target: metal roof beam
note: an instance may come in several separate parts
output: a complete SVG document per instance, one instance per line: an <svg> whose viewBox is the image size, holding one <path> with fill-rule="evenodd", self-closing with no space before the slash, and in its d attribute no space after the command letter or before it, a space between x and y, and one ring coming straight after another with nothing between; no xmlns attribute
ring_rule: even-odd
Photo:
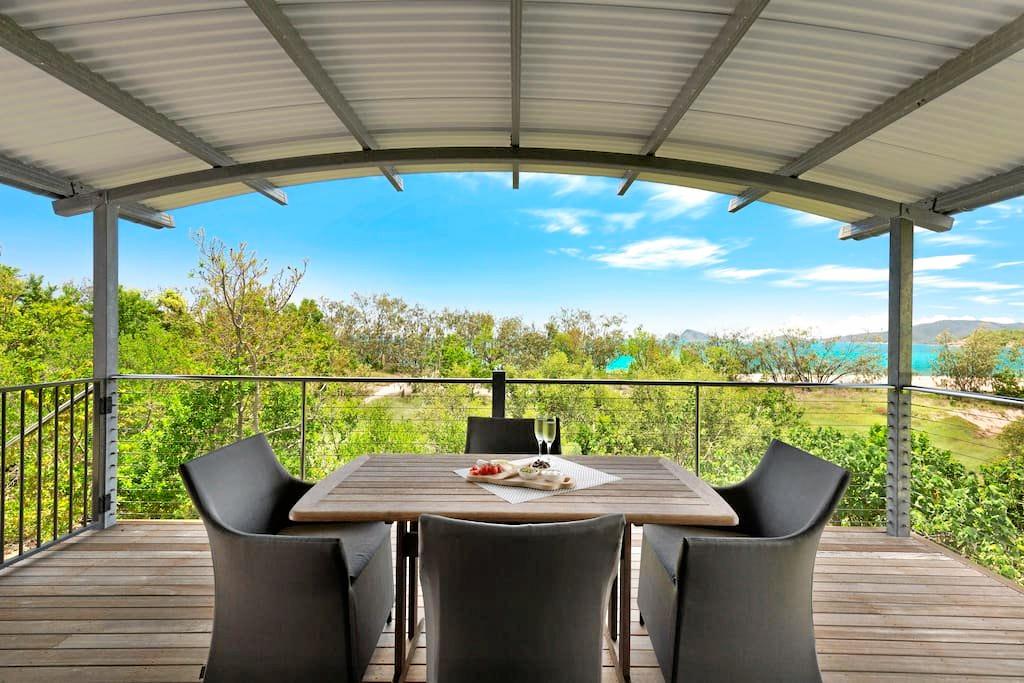
<svg viewBox="0 0 1024 683"><path fill-rule="evenodd" d="M916 82L779 169L777 173L795 177L821 164L857 143L865 139L1016 53L1024 47L1024 15L1021 15L920 79ZM736 212L767 194L763 189L751 188L741 193L729 203L729 212Z"/></svg>
<svg viewBox="0 0 1024 683"><path fill-rule="evenodd" d="M646 155L654 154L667 139L700 94L708 84L759 16L767 4L769 0L740 0L736 8L719 32L669 107L663 115L640 152ZM637 171L631 170L625 174L623 182L618 191L619 196L624 195L638 177Z"/></svg>
<svg viewBox="0 0 1024 683"><path fill-rule="evenodd" d="M510 0L510 89L511 123L510 143L513 148L518 148L520 144L521 114L522 49L523 0ZM513 164L512 183L513 189L519 189L519 167L517 163Z"/></svg>
<svg viewBox="0 0 1024 683"><path fill-rule="evenodd" d="M6 15L0 13L0 47L15 55L158 136L215 167L232 165L236 163L233 158L211 146L187 130L57 49L53 45L20 26ZM287 195L265 179L252 178L245 181L250 187L280 204L287 204Z"/></svg>
<svg viewBox="0 0 1024 683"><path fill-rule="evenodd" d="M926 209L847 189L766 172L681 159L597 151L541 148L485 147L423 147L324 154L244 163L229 167L216 168L145 181L106 190L91 197L78 196L54 202L54 210L61 215L72 215L90 210L103 199L116 202L136 201L237 182L254 177L271 177L406 164L426 167L432 165L533 164L563 167L626 170L632 169L675 177L685 181L697 180L751 186L844 207L871 215L904 216L923 226L942 230L952 221L949 217Z"/></svg>
<svg viewBox="0 0 1024 683"><path fill-rule="evenodd" d="M920 201L915 205L943 214L954 214L969 211L1024 195L1024 165L1016 168L938 195L933 198ZM881 217L873 217L850 225L842 226L839 233L839 239L844 240L849 239L860 240L888 233L888 219Z"/></svg>
<svg viewBox="0 0 1024 683"><path fill-rule="evenodd" d="M969 184L957 189L939 194L929 204L933 205L933 210L944 213L957 213L971 210L1024 195L1024 166L1020 166L1007 172L995 175L977 182Z"/></svg>
<svg viewBox="0 0 1024 683"><path fill-rule="evenodd" d="M362 148L366 150L379 149L379 145L305 41L277 3L272 0L246 0L247 4L284 51ZM392 166L383 166L379 169L397 191L404 191L403 180Z"/></svg>
<svg viewBox="0 0 1024 683"><path fill-rule="evenodd" d="M96 192L94 188L56 175L42 169L29 165L8 157L0 155L0 182L24 190L53 198L60 198L74 195L76 191L89 193ZM174 220L169 214L158 211L142 204L131 202L120 208L120 213L123 218L154 229L174 228Z"/></svg>

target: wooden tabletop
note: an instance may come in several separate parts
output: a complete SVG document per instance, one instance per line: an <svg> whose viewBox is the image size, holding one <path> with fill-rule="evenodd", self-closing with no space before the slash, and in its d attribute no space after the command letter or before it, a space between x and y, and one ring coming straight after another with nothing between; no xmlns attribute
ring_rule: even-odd
<svg viewBox="0 0 1024 683"><path fill-rule="evenodd" d="M414 521L424 513L481 521L520 522L546 522L584 519L611 513L625 514L628 522L636 524L651 523L731 526L737 524L737 514L711 487L690 472L665 458L633 456L558 456L621 477L618 481L522 503L512 504L455 474L452 470L473 465L477 459L487 455L382 455L362 456L349 462L315 485L291 508L290 519L300 522L349 521Z"/></svg>

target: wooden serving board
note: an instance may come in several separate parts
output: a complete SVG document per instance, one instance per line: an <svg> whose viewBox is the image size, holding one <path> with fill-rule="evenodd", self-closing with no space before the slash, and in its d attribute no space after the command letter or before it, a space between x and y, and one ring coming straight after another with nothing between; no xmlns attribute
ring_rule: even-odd
<svg viewBox="0 0 1024 683"><path fill-rule="evenodd" d="M552 491L564 488L572 488L575 484L575 480L569 476L564 476L561 481L549 482L540 479L528 480L522 479L516 472L512 477L504 474L500 475L480 476L467 474L465 478L467 481L500 485L505 486L512 486L530 488L540 490Z"/></svg>

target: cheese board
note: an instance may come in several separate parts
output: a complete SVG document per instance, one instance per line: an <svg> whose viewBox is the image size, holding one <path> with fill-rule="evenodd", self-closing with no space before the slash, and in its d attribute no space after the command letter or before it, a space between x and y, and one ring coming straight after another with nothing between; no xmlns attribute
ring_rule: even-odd
<svg viewBox="0 0 1024 683"><path fill-rule="evenodd" d="M576 481L570 476L549 468L541 469L531 466L531 458L517 461L498 460L492 461L479 461L465 476L466 481L520 487L548 491L572 488Z"/></svg>

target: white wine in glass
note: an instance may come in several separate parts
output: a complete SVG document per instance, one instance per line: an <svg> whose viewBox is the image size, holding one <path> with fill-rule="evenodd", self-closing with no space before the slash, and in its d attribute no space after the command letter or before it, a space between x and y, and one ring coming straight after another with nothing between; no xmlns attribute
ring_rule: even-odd
<svg viewBox="0 0 1024 683"><path fill-rule="evenodd" d="M557 422L555 418L545 418L543 426L543 438L547 446L547 453L551 454L551 446L556 437L557 431Z"/></svg>
<svg viewBox="0 0 1024 683"><path fill-rule="evenodd" d="M542 443L544 442L545 426L547 418L541 417L537 417L534 421L534 426L535 436L538 446L538 456L544 455L541 448Z"/></svg>

